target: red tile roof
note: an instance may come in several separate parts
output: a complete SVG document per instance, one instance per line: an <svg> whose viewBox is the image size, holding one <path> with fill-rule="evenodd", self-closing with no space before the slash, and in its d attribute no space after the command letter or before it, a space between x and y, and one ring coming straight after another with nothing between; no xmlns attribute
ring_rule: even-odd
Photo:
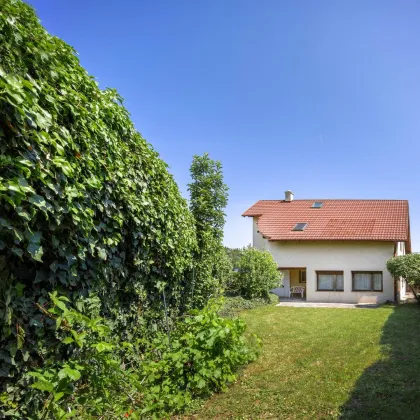
<svg viewBox="0 0 420 420"><path fill-rule="evenodd" d="M405 241L409 250L410 246L409 213L407 200L353 200L317 199L315 200L295 200L288 202L281 200L260 200L243 213L243 216L257 217L258 228L260 233L269 240L339 240L384 241ZM306 222L308 226L302 231L292 231L293 227L299 222ZM316 201L324 202L321 208L314 208L310 207Z"/></svg>

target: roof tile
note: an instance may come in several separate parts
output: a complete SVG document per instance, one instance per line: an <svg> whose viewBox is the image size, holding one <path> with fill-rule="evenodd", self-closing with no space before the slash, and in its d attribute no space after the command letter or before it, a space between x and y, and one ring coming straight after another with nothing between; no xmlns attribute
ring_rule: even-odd
<svg viewBox="0 0 420 420"><path fill-rule="evenodd" d="M243 216L258 217L258 229L262 235L270 240L363 240L386 241L405 241L409 244L410 239L409 228L408 200L353 200L317 199L315 200L295 200L288 202L281 200L260 200L243 213ZM309 224L304 231L292 231L293 227L300 222L305 222ZM324 205L320 208L311 208L314 201L322 201Z"/></svg>

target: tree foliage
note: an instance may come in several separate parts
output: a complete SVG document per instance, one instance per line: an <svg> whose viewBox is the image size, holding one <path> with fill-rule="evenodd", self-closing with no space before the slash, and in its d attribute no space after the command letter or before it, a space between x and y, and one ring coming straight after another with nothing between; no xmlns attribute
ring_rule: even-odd
<svg viewBox="0 0 420 420"><path fill-rule="evenodd" d="M224 182L221 162L211 160L207 153L202 156L194 156L190 170L192 181L189 185L190 197L190 210L194 217L197 241L197 250L194 256L194 270L192 282L194 286L193 295L193 306L202 307L210 297L220 293L232 270L231 264L222 245L225 216L224 210L227 204L228 194L228 189Z"/></svg>
<svg viewBox="0 0 420 420"><path fill-rule="evenodd" d="M194 217L196 228L198 245L200 250L202 243L206 244L208 233L220 244L223 239L223 230L225 222L225 215L224 210L228 201L228 187L224 182L221 162L212 160L207 153L202 156L194 156L190 170L192 181L189 185L190 197L190 209Z"/></svg>
<svg viewBox="0 0 420 420"><path fill-rule="evenodd" d="M243 248L233 248L225 247L225 250L228 257L231 261L233 268L236 269L238 268L239 262L243 252Z"/></svg>
<svg viewBox="0 0 420 420"><path fill-rule="evenodd" d="M241 296L247 299L261 298L269 301L269 291L274 288L280 286L281 276L276 263L269 251L261 250L251 247L246 247L243 252L238 263L238 272L234 275L231 287L232 291Z"/></svg>
<svg viewBox="0 0 420 420"><path fill-rule="evenodd" d="M411 287L413 290L417 300L420 304L420 294L415 291L420 289L420 254L406 254L408 255L397 256L390 259L387 263L387 268L390 274L394 277L403 277Z"/></svg>

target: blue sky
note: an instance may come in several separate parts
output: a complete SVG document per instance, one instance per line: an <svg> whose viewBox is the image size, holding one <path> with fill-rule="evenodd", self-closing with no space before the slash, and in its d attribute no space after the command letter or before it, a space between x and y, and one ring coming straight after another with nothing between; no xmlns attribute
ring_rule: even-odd
<svg viewBox="0 0 420 420"><path fill-rule="evenodd" d="M212 158L222 161L226 181L230 189L224 244L233 247L247 245L251 240L251 222L239 215L258 199L283 199L285 189L293 189L296 198L384 198L409 200L413 247L414 251L420 251L419 183L420 161L420 3L416 1L358 0L354 1L208 0L146 0L142 1L54 0L32 0L32 4L49 32L62 38L78 51L82 65L96 78L102 87L115 87L123 97L137 128L168 164L184 195L188 197L189 167L193 155L209 152Z"/></svg>

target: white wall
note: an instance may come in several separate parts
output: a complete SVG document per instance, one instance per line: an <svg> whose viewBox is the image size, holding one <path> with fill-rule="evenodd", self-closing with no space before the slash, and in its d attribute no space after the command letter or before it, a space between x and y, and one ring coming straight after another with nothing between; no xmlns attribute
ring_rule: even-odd
<svg viewBox="0 0 420 420"><path fill-rule="evenodd" d="M407 289L406 285L406 281L401 276L399 279L399 294L400 294L399 298L401 299L405 298L406 294L406 289ZM398 242L397 245L396 252L396 256L406 255L405 254L405 243L403 242Z"/></svg>
<svg viewBox="0 0 420 420"><path fill-rule="evenodd" d="M258 227L257 223L258 219L259 218L255 217L253 219L253 246L259 249L267 249L267 240L264 239L260 233L258 233Z"/></svg>
<svg viewBox="0 0 420 420"><path fill-rule="evenodd" d="M270 242L257 233L255 217L254 220L253 245L258 248L269 250L280 267L307 267L307 301L337 302L356 303L364 296L378 296L378 302L394 301L394 281L386 268L386 261L394 255L394 242L340 241L317 241L283 242L276 241ZM383 271L383 292L352 292L352 271ZM337 292L317 291L316 276L316 271L322 271L335 270L344 272L344 292Z"/></svg>

